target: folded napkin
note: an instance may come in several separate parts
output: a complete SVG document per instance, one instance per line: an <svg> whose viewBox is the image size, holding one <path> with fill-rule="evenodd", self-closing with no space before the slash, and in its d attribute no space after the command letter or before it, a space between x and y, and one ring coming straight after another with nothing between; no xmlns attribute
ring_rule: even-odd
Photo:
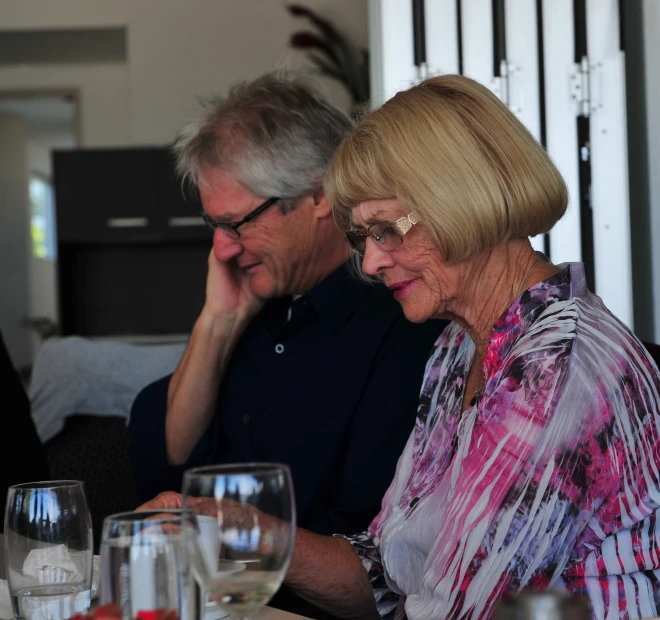
<svg viewBox="0 0 660 620"><path fill-rule="evenodd" d="M22 575L17 575L17 584L22 578L26 578L26 587L34 583L34 579L38 579L42 583L67 583L79 581L81 576L78 564L81 560L82 552L69 552L65 545L56 545L42 549L32 550L28 555L23 566ZM30 620L46 620L50 617L57 616L53 607L59 607L59 602L55 598L49 601L42 599L33 599L34 607L28 615ZM0 580L0 620L11 620L14 619L7 580ZM100 556L93 556L91 599L95 598L98 587L99 565ZM87 593L81 592L75 595L73 606L76 611L86 611L87 603Z"/></svg>

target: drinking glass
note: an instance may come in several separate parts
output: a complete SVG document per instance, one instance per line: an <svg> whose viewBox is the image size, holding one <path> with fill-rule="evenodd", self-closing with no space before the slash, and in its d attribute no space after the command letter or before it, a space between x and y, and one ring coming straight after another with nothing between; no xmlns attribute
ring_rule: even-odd
<svg viewBox="0 0 660 620"><path fill-rule="evenodd" d="M83 483L75 480L58 480L19 484L8 487L4 526L5 560L7 578L13 612L16 620L64 620L78 613L87 613L91 602L93 552L91 520Z"/></svg>
<svg viewBox="0 0 660 620"><path fill-rule="evenodd" d="M182 493L182 505L194 511L215 534L211 545L206 543L207 576L200 582L203 605L212 602L234 619L247 620L265 606L281 585L290 562L295 536L295 503L290 471L287 465L275 463L245 463L192 468L184 473Z"/></svg>
<svg viewBox="0 0 660 620"><path fill-rule="evenodd" d="M197 603L193 586L193 575L198 575L198 579L205 579L205 565L199 544L199 529L194 511L181 509L167 509L119 513L105 517L102 530L99 578L99 596L101 606L112 602L120 608L123 620L148 619L153 617L153 612L173 612L182 620L197 620Z"/></svg>

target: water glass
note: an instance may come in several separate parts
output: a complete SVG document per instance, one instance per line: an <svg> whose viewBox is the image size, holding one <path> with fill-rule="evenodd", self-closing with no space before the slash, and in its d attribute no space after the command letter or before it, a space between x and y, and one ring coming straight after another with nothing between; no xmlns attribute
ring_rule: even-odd
<svg viewBox="0 0 660 620"><path fill-rule="evenodd" d="M93 551L91 519L82 481L59 480L19 484L8 487L4 526L5 563L12 608L16 620L64 620L78 613L87 613L91 602Z"/></svg>
<svg viewBox="0 0 660 620"><path fill-rule="evenodd" d="M530 589L525 589L516 595L499 600L495 606L493 616L495 620L590 620L594 615L588 600L568 592L551 590L537 591Z"/></svg>
<svg viewBox="0 0 660 620"><path fill-rule="evenodd" d="M100 605L114 603L120 607L123 620L153 617L153 612L174 612L182 620L198 620L197 603L193 580L196 575L200 580L205 578L205 566L199 543L199 527L194 512L181 509L122 512L104 518L101 545L99 580Z"/></svg>
<svg viewBox="0 0 660 620"><path fill-rule="evenodd" d="M271 599L282 583L291 558L295 534L295 505L290 471L287 465L275 463L244 463L202 467L190 469L183 474L182 504L187 508L193 509L211 533L215 532L212 544L206 543L206 578L200 582L205 610L204 620L211 618L208 604L211 603L234 619L244 619L252 617Z"/></svg>

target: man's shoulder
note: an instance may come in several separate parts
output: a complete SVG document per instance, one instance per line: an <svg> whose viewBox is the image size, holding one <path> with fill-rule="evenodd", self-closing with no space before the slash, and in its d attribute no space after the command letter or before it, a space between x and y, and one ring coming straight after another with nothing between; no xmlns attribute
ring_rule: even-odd
<svg viewBox="0 0 660 620"><path fill-rule="evenodd" d="M401 338L412 337L423 342L434 341L448 323L445 321L433 320L415 324L407 320L400 305L394 298L391 291L380 281L363 279L349 262L340 267L307 295L321 318L336 328L345 328L350 333L358 333L362 342L387 339L398 334Z"/></svg>
<svg viewBox="0 0 660 620"><path fill-rule="evenodd" d="M363 311L366 317L374 319L379 323L386 322L396 325L397 330L402 333L406 333L422 337L437 338L450 321L433 319L420 323L413 323L406 318L400 304L394 298L391 291L381 283L364 283L370 289L365 295Z"/></svg>

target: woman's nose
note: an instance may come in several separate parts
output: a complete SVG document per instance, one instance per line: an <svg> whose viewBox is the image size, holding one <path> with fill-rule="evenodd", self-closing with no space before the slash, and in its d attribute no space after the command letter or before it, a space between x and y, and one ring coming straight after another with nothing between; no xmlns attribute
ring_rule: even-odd
<svg viewBox="0 0 660 620"><path fill-rule="evenodd" d="M383 270L394 265L394 261L390 252L382 249L376 243L371 237L367 237L366 242L365 251L362 262L362 270L368 275L376 276Z"/></svg>

